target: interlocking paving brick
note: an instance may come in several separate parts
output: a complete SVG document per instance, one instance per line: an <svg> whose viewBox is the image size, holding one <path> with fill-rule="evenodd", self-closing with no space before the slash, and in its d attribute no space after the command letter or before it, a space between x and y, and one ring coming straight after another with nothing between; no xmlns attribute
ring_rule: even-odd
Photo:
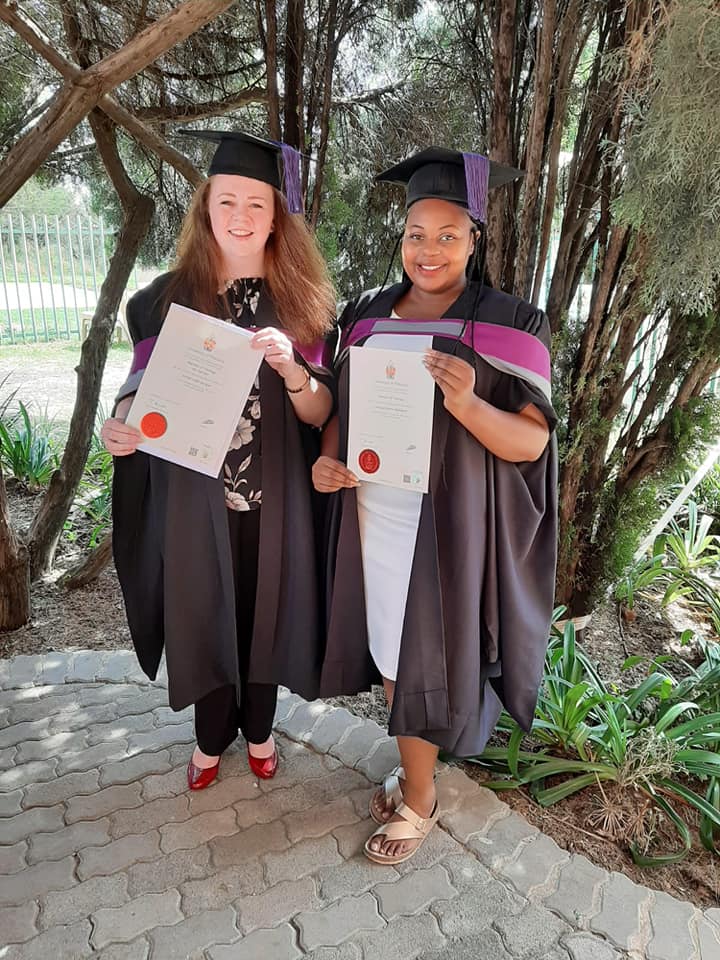
<svg viewBox="0 0 720 960"><path fill-rule="evenodd" d="M23 790L14 790L7 793L0 793L0 818L10 817L22 811L22 806Z"/></svg>
<svg viewBox="0 0 720 960"><path fill-rule="evenodd" d="M58 829L64 825L63 810L61 805L50 807L43 807L25 811L13 817L3 820L2 825L1 843L9 845L28 838L38 831L48 831Z"/></svg>
<svg viewBox="0 0 720 960"><path fill-rule="evenodd" d="M150 948L149 942L143 937L128 944L111 944L104 949L97 952L93 953L93 960L148 960Z"/></svg>
<svg viewBox="0 0 720 960"><path fill-rule="evenodd" d="M45 655L42 660L39 673L40 683L47 684L63 683L71 674L71 670L73 654L69 652L58 651Z"/></svg>
<svg viewBox="0 0 720 960"><path fill-rule="evenodd" d="M132 864L127 871L129 893L132 897L151 892L161 892L166 889L177 888L186 881L206 876L210 869L210 852L208 847L202 846L189 850L181 850L148 862ZM215 907L220 902L216 899L208 906ZM188 911L183 909L187 916Z"/></svg>
<svg viewBox="0 0 720 960"><path fill-rule="evenodd" d="M430 868L417 870L394 882L377 884L372 891L378 900L380 911L388 921L396 917L413 915L435 901L450 900L459 894L449 882L447 872L439 865Z"/></svg>
<svg viewBox="0 0 720 960"><path fill-rule="evenodd" d="M349 859L360 855L367 840L377 826L371 819L368 818L353 824L336 828L332 834L336 838L339 851L344 859ZM413 860L417 859L418 853Z"/></svg>
<svg viewBox="0 0 720 960"><path fill-rule="evenodd" d="M85 749L87 741L87 733L83 731L76 731L72 732L64 732L45 737L41 740L29 740L19 744L17 761L22 763L36 760L45 760L55 757L74 755L80 753Z"/></svg>
<svg viewBox="0 0 720 960"><path fill-rule="evenodd" d="M127 743L123 740L104 742L88 748L77 754L59 757L57 763L58 776L66 773L93 769L114 760L119 760L127 755Z"/></svg>
<svg viewBox="0 0 720 960"><path fill-rule="evenodd" d="M717 926L701 918L697 922L697 931L701 960L716 960L720 955L720 931Z"/></svg>
<svg viewBox="0 0 720 960"><path fill-rule="evenodd" d="M97 770L91 770L80 773L69 774L44 783L31 784L25 788L23 799L24 808L51 806L74 797L84 796L93 794L97 791L99 782L99 774Z"/></svg>
<svg viewBox="0 0 720 960"><path fill-rule="evenodd" d="M543 900L544 904L557 913L561 914L567 921L575 925L584 926L594 912L594 904L599 898L600 886L609 879L609 874L604 870L596 866L584 857L579 855L574 855L561 868L557 887L555 892Z"/></svg>
<svg viewBox="0 0 720 960"><path fill-rule="evenodd" d="M164 726L168 724L183 723L193 720L193 708L189 707L179 711L174 711L170 706L155 707L152 711L157 726Z"/></svg>
<svg viewBox="0 0 720 960"><path fill-rule="evenodd" d="M434 918L428 915L410 918L402 917L390 922L386 928L373 932L364 932L358 935L355 942L361 947L363 960L416 960L423 950L439 946L445 941Z"/></svg>
<svg viewBox="0 0 720 960"><path fill-rule="evenodd" d="M332 831L337 827L355 822L359 819L352 802L349 797L340 797L323 805L322 810L311 808L307 810L294 812L284 818L287 828L289 838L292 844L302 839L316 837Z"/></svg>
<svg viewBox="0 0 720 960"><path fill-rule="evenodd" d="M145 679L134 652L130 650L116 650L109 657L103 658L96 675L114 682L125 680Z"/></svg>
<svg viewBox="0 0 720 960"><path fill-rule="evenodd" d="M355 940L361 931L382 929L386 925L377 909L377 903L370 893L357 898L346 898L318 911L298 915L294 922L300 932L300 941L305 950L311 950L321 946L329 946L340 944L354 934Z"/></svg>
<svg viewBox="0 0 720 960"><path fill-rule="evenodd" d="M157 927L170 926L183 920L180 908L180 895L176 890L157 894L147 894L130 901L124 905L116 908L101 908L94 913L92 918L93 924L92 943L97 949L114 942L130 942L140 935Z"/></svg>
<svg viewBox="0 0 720 960"><path fill-rule="evenodd" d="M295 931L288 923L270 930L258 930L249 935L231 946L221 946L211 947L206 953L211 960L262 960L293 960L301 956L301 951L297 948Z"/></svg>
<svg viewBox="0 0 720 960"><path fill-rule="evenodd" d="M497 842L503 834L501 825L505 824L504 837L510 838L509 831L514 829L526 837L538 832L514 813L504 817L507 807L490 791L479 787L477 791L462 796L454 807L447 812L439 799L441 813L439 819L441 825L450 832L455 839L462 843L467 843L474 835L488 833ZM512 856L513 849L503 851L502 856ZM446 782L449 777L442 777L438 784ZM439 784L438 789L439 798L442 790ZM517 822L522 821L524 826Z"/></svg>
<svg viewBox="0 0 720 960"><path fill-rule="evenodd" d="M10 769L16 765L19 761L19 747L12 746L0 750L0 774L5 771Z"/></svg>
<svg viewBox="0 0 720 960"><path fill-rule="evenodd" d="M276 777L270 780L260 781L260 787L263 793L267 793L280 789L287 789L289 782L298 781L297 786L307 783L315 779L323 779L327 777L328 773L327 757L307 750L300 746L298 752L281 759Z"/></svg>
<svg viewBox="0 0 720 960"><path fill-rule="evenodd" d="M511 956L506 950L499 935L495 930L487 929L481 934L474 934L447 941L446 945L438 950L431 950L422 954L419 960L512 960Z"/></svg>
<svg viewBox="0 0 720 960"><path fill-rule="evenodd" d="M630 941L638 933L640 924L639 914L641 904L649 897L649 892L642 887L636 885L622 874L612 873L608 882L602 889L602 906L600 912L590 920L591 929L604 935L620 948L627 949L632 945Z"/></svg>
<svg viewBox="0 0 720 960"><path fill-rule="evenodd" d="M74 853L84 848L100 846L110 841L109 823L107 819L92 821L80 821L63 829L52 832L38 833L31 837L28 863L37 863L58 860L69 854Z"/></svg>
<svg viewBox="0 0 720 960"><path fill-rule="evenodd" d="M0 886L0 905L20 905L26 902L34 900L50 891L64 889L72 886L77 883L74 874L74 859L68 856L65 860L31 866L22 871L3 878L3 882Z"/></svg>
<svg viewBox="0 0 720 960"><path fill-rule="evenodd" d="M67 732L79 730L90 730L97 724L113 723L117 716L117 708L114 703L109 703L86 707L79 707L76 701L72 707L53 715L51 728L53 733Z"/></svg>
<svg viewBox="0 0 720 960"><path fill-rule="evenodd" d="M91 928L89 921L83 921L72 925L54 927L22 945L10 946L3 953L3 960L62 960L83 960L87 957L96 957L89 943Z"/></svg>
<svg viewBox="0 0 720 960"><path fill-rule="evenodd" d="M47 716L53 720L58 713L65 709L77 709L77 700L74 694L68 693L59 695L28 699L12 704L6 708L10 711L8 720L13 724L29 721ZM42 707L38 706L42 701Z"/></svg>
<svg viewBox="0 0 720 960"><path fill-rule="evenodd" d="M37 903L31 902L16 906L0 908L0 926L2 945L25 942L37 935L36 921L38 913Z"/></svg>
<svg viewBox="0 0 720 960"><path fill-rule="evenodd" d="M8 846L0 846L0 875L17 873L22 870L27 866L26 856L28 848L28 842L23 840ZM2 824L0 821L0 830L2 830Z"/></svg>
<svg viewBox="0 0 720 960"><path fill-rule="evenodd" d="M213 872L207 867L197 880L189 880L181 884L182 904L183 913L188 917L215 908L220 904L239 900L243 897L261 894L266 888L261 860L253 857L241 863Z"/></svg>
<svg viewBox="0 0 720 960"><path fill-rule="evenodd" d="M83 685L80 689L78 699L83 706L89 706L107 703L117 704L119 714L138 713L143 713L167 703L167 690L161 687L154 687L149 684L142 685L136 684L98 684L93 686Z"/></svg>
<svg viewBox="0 0 720 960"><path fill-rule="evenodd" d="M517 895L506 889L501 882L493 878L488 882L483 884L476 889L468 888L451 900L434 902L430 907L430 911L437 917L441 931L450 938L461 938L467 935L479 935L501 917L520 914L526 903Z"/></svg>
<svg viewBox="0 0 720 960"><path fill-rule="evenodd" d="M187 795L148 802L139 807L115 812L110 817L111 827L110 831L113 839L150 830L172 822L179 822L187 820L190 816L188 796Z"/></svg>
<svg viewBox="0 0 720 960"><path fill-rule="evenodd" d="M562 942L569 952L572 960L621 960L621 954L605 941L589 934L572 934L563 938Z"/></svg>
<svg viewBox="0 0 720 960"><path fill-rule="evenodd" d="M186 919L175 925L156 929L148 933L153 945L152 954L153 960L177 960L182 957L189 957L217 944L229 944L239 939L240 934L235 924L235 911L231 907L208 911L200 915Z"/></svg>
<svg viewBox="0 0 720 960"><path fill-rule="evenodd" d="M316 700L309 702L302 701L284 722L283 733L295 740L307 741L313 728L320 718L332 708L320 701Z"/></svg>
<svg viewBox="0 0 720 960"><path fill-rule="evenodd" d="M523 896L532 897L533 892L545 888L552 870L569 861L569 854L563 850L550 838L542 834L538 834L526 845L522 847L518 856L515 860L508 863L500 870L500 874L508 879Z"/></svg>
<svg viewBox="0 0 720 960"><path fill-rule="evenodd" d="M142 804L141 789L141 783L131 783L133 784L117 785L103 789L89 796L74 796L68 799L66 806L66 821L70 824L80 820L92 820L101 818L117 811L138 807Z"/></svg>
<svg viewBox="0 0 720 960"><path fill-rule="evenodd" d="M343 864L343 859L340 854L334 837L330 836L302 841L293 845L289 850L279 846L283 853L264 852L258 845L256 854L263 853L267 880L270 885L308 875L323 867Z"/></svg>
<svg viewBox="0 0 720 960"><path fill-rule="evenodd" d="M234 776L220 779L214 782L210 788L188 794L190 812L193 816L202 813L220 809L243 800L252 800L258 797L259 792L255 778L250 773L240 776ZM188 786L185 782L185 791Z"/></svg>
<svg viewBox="0 0 720 960"><path fill-rule="evenodd" d="M441 862L447 871L452 884L460 893L470 889L476 889L480 884L489 882L494 879L488 870L472 855L467 853L464 848L460 847L459 852L444 858Z"/></svg>
<svg viewBox="0 0 720 960"><path fill-rule="evenodd" d="M362 957L359 946L347 941L341 945L330 947L319 947L318 949L303 955L303 960L362 960Z"/></svg>
<svg viewBox="0 0 720 960"><path fill-rule="evenodd" d="M400 876L396 869L390 866L375 864L363 857L356 859L350 864L345 861L336 866L322 868L318 873L318 883L321 898L327 902L331 902L349 896L356 896L369 890L381 882L393 882Z"/></svg>
<svg viewBox="0 0 720 960"><path fill-rule="evenodd" d="M148 775L143 779L139 781L142 791L142 796L145 801L180 795L188 791L186 770L187 764L185 763L165 773Z"/></svg>
<svg viewBox="0 0 720 960"><path fill-rule="evenodd" d="M9 661L9 672L6 685L15 688L32 685L40 682L40 662L37 657L29 655L18 655Z"/></svg>
<svg viewBox="0 0 720 960"><path fill-rule="evenodd" d="M338 743L340 739L354 727L358 726L362 723L361 719L343 708L332 708L320 718L310 733L308 741L314 749L322 753L326 753Z"/></svg>
<svg viewBox="0 0 720 960"><path fill-rule="evenodd" d="M676 899L663 892L656 892L650 912L653 934L647 948L648 960L685 960L694 953L695 948L690 930L690 925L696 912L691 904Z"/></svg>
<svg viewBox="0 0 720 960"><path fill-rule="evenodd" d="M472 851L476 853L480 860L492 869L496 868L506 860L510 859L517 855L521 846L533 838L538 834L538 830L519 815L513 813L493 822L487 834L482 836L469 835L464 841L451 829L456 838L465 843ZM461 806L458 815L463 810Z"/></svg>
<svg viewBox="0 0 720 960"><path fill-rule="evenodd" d="M48 893L41 901L40 927L44 930L57 925L65 924L88 918L95 911L103 907L119 906L127 902L130 898L127 891L127 879L122 873L111 876L96 877L81 883L67 890Z"/></svg>
<svg viewBox="0 0 720 960"><path fill-rule="evenodd" d="M380 783L394 769L400 764L400 755L395 738L383 737L368 756L358 761L356 768L374 783Z"/></svg>
<svg viewBox="0 0 720 960"><path fill-rule="evenodd" d="M152 753L146 753L115 762L107 763L100 768L100 786L105 787L115 784L129 783L152 774L161 774L171 769L170 755L166 749Z"/></svg>
<svg viewBox="0 0 720 960"><path fill-rule="evenodd" d="M136 753L159 750L180 743L192 743L195 739L194 726L192 722L188 722L181 724L172 724L162 727L153 729L144 733L131 734L128 738L128 754L132 755Z"/></svg>
<svg viewBox="0 0 720 960"><path fill-rule="evenodd" d="M336 744L330 748L329 752L347 766L353 767L361 760L367 757L376 745L378 741L386 737L385 731L373 721L367 721L361 725L353 728Z"/></svg>
<svg viewBox="0 0 720 960"><path fill-rule="evenodd" d="M4 772L0 776L0 788L4 793L28 786L46 782L55 778L58 762L56 758L43 761L33 761L15 766L11 769Z"/></svg>
<svg viewBox="0 0 720 960"><path fill-rule="evenodd" d="M155 830L141 835L128 836L100 847L89 847L79 852L78 876L82 879L87 879L93 876L108 875L126 869L135 862L154 860L161 856L159 831Z"/></svg>
<svg viewBox="0 0 720 960"><path fill-rule="evenodd" d="M112 719L108 722L93 724L88 733L88 745L95 745L102 742L109 742L120 739L128 740L131 735L147 732L155 728L153 713L149 713L130 715Z"/></svg>
<svg viewBox="0 0 720 960"><path fill-rule="evenodd" d="M97 651L78 651L74 653L71 663L71 672L68 678L77 681L91 681L99 679L98 675L100 671L101 658Z"/></svg>
<svg viewBox="0 0 720 960"><path fill-rule="evenodd" d="M278 883L262 893L243 897L237 904L240 925L244 933L249 933L258 928L271 927L289 919L302 911L310 911L316 908L319 903L313 880L309 877Z"/></svg>
<svg viewBox="0 0 720 960"><path fill-rule="evenodd" d="M252 858L269 851L286 850L290 845L284 825L279 822L274 822L268 825L260 824L238 832L235 828L234 836L211 840L210 845L212 860L217 867L227 866L241 863L247 858ZM218 814L207 814L206 817L216 817Z"/></svg>
<svg viewBox="0 0 720 960"><path fill-rule="evenodd" d="M231 808L220 811L211 811L207 813L198 815L191 819L179 824L166 824L160 827L161 841L161 847L164 853L170 853L176 850L185 849L190 849L218 837L230 837L237 833L237 827L235 811ZM154 801L158 803L168 803L174 801ZM185 798L176 798L180 800Z"/></svg>
<svg viewBox="0 0 720 960"><path fill-rule="evenodd" d="M500 934L506 947L513 957L520 958L542 956L545 952L550 952L561 936L572 931L570 927L562 920L541 906L532 904L518 916L498 918L495 922L495 927Z"/></svg>
<svg viewBox="0 0 720 960"><path fill-rule="evenodd" d="M398 872L402 875L411 873L415 870L429 867L463 849L456 841L443 830L436 826L430 833L421 847L411 859L397 865ZM369 824L374 828L375 824Z"/></svg>
<svg viewBox="0 0 720 960"><path fill-rule="evenodd" d="M305 702L302 698L295 694L279 691L273 727L277 730L284 733L284 725L295 709Z"/></svg>

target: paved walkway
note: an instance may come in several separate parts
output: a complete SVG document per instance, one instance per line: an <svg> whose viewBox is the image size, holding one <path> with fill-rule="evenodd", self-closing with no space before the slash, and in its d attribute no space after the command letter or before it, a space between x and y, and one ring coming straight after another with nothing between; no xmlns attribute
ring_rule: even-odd
<svg viewBox="0 0 720 960"><path fill-rule="evenodd" d="M373 786L396 761L394 746L377 725L321 703L309 704L286 693L279 702L277 722L282 763L274 781L256 782L239 748L225 754L218 783L198 794L187 793L184 771L194 737L190 714L169 711L164 686L145 683L130 652L80 652L0 661L0 949L1 960L184 960L504 960L720 960L720 910L702 911L595 867L581 856L571 856L454 767L443 767L438 780L442 822L414 860L395 869L369 864L360 850L372 827L366 811Z"/></svg>

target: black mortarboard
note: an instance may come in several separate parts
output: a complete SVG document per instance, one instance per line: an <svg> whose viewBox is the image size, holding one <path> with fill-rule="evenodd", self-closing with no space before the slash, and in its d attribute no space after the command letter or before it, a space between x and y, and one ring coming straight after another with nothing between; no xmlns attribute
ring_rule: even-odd
<svg viewBox="0 0 720 960"><path fill-rule="evenodd" d="M486 156L441 148L432 147L419 152L377 176L375 181L401 183L406 186L406 209L418 200L432 198L448 200L467 208L472 218L485 222L487 210L487 194L489 190L507 183L524 175L520 170L490 161Z"/></svg>
<svg viewBox="0 0 720 960"><path fill-rule="evenodd" d="M265 182L284 192L290 213L300 213L304 211L300 183L300 155L295 149L285 144L266 140L243 132L211 130L180 130L182 134L215 143L217 146L208 170L208 175L223 174L240 175Z"/></svg>

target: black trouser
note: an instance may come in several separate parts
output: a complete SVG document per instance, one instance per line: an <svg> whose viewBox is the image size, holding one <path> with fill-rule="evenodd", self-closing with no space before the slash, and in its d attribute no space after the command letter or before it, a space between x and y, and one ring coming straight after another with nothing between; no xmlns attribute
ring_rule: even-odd
<svg viewBox="0 0 720 960"><path fill-rule="evenodd" d="M228 510L235 590L236 616L240 684L239 703L235 686L229 685L218 688L195 702L195 723L197 743L202 752L211 756L220 755L236 738L239 730L248 742L263 743L270 735L277 701L277 685L249 683L247 679L253 630L256 598L260 519L261 510L241 512Z"/></svg>

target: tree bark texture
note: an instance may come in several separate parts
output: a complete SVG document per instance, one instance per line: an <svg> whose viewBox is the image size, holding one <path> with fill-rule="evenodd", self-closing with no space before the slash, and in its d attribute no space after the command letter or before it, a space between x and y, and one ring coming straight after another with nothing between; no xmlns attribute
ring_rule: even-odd
<svg viewBox="0 0 720 960"><path fill-rule="evenodd" d="M0 633L17 629L27 623L31 614L30 591L30 561L28 549L15 532L10 518L6 488L0 463Z"/></svg>

